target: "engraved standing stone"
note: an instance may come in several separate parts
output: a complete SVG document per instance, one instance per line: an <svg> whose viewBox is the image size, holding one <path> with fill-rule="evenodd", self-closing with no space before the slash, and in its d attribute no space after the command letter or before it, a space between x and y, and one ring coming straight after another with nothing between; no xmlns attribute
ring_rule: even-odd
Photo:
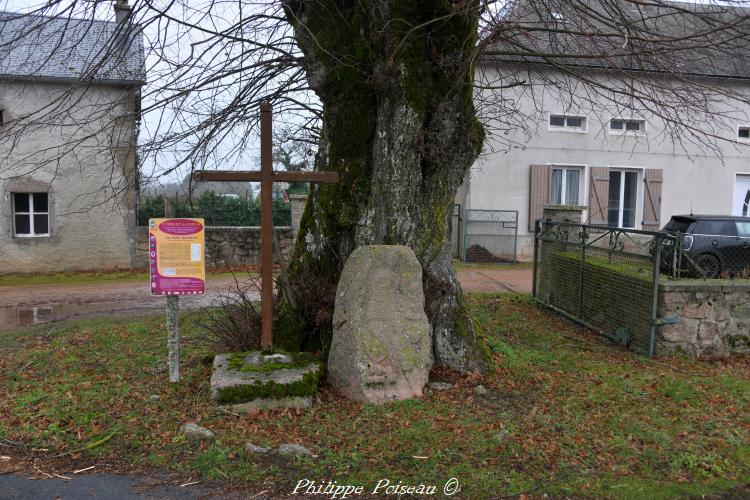
<svg viewBox="0 0 750 500"><path fill-rule="evenodd" d="M424 308L424 298L421 266L411 249L405 246L374 245L361 247L354 251L345 265L338 285L334 317L332 343L328 363L328 376L330 383L344 395L356 401L379 404L421 395L433 363L430 327Z"/></svg>

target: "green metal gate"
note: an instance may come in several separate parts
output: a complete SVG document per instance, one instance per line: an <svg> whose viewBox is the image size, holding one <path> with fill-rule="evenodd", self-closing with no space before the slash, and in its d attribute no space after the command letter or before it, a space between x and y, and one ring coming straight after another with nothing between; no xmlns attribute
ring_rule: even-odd
<svg viewBox="0 0 750 500"><path fill-rule="evenodd" d="M537 221L534 240L533 295L536 301L646 356L653 355L661 256L664 249L675 243L673 236L663 233L578 224L545 222Z"/></svg>

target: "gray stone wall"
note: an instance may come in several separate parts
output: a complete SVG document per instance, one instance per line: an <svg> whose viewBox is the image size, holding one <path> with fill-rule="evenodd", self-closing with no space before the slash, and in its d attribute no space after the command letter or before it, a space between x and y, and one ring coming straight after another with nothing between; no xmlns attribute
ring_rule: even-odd
<svg viewBox="0 0 750 500"><path fill-rule="evenodd" d="M259 264L260 260L260 227L206 227L206 267L211 268ZM282 257L287 257L291 251L293 244L292 227L275 227L278 246L274 250L275 261L279 263L279 248ZM147 267L148 257L148 228L140 225L137 229L137 267Z"/></svg>
<svg viewBox="0 0 750 500"><path fill-rule="evenodd" d="M750 353L750 280L714 280L710 281L691 281L665 282L660 284L658 317L676 323L657 326L654 351L659 355L669 354L680 350L691 355L700 356L724 356L735 353Z"/></svg>
<svg viewBox="0 0 750 500"><path fill-rule="evenodd" d="M308 195L293 195L295 194L289 196L291 204L291 219L292 228L294 229L293 233L293 237L296 239L299 230L301 219L305 209L307 201Z"/></svg>
<svg viewBox="0 0 750 500"><path fill-rule="evenodd" d="M565 205L547 205L543 207L543 213L542 220L549 222L561 222L565 223L582 224L583 211L587 208L583 206Z"/></svg>

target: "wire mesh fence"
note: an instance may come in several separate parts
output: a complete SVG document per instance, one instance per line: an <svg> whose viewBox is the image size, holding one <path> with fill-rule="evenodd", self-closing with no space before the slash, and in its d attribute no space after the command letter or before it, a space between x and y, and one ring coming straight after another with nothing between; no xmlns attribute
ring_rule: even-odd
<svg viewBox="0 0 750 500"><path fill-rule="evenodd" d="M453 258L461 258L461 233L462 229L461 208L461 204L454 204L451 219L450 235L451 237L451 251Z"/></svg>
<svg viewBox="0 0 750 500"><path fill-rule="evenodd" d="M533 294L536 300L569 317L644 355L652 356L657 312L658 286L662 255L668 240L674 248L676 238L665 233L630 230L578 224L538 222L535 234L535 252Z"/></svg>
<svg viewBox="0 0 750 500"><path fill-rule="evenodd" d="M518 211L506 210L488 210L466 209L464 222L464 233L463 256L465 262L488 263L512 263L516 261L517 253Z"/></svg>
<svg viewBox="0 0 750 500"><path fill-rule="evenodd" d="M715 234L675 234L676 244L672 247L670 239L662 245L664 257L662 264L662 271L676 278L701 278L705 279L720 278L750 278L750 237L731 236Z"/></svg>

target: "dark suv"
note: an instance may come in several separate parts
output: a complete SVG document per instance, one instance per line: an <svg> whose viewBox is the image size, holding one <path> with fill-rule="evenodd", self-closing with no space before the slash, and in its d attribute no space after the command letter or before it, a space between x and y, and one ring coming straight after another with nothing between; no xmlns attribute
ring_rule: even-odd
<svg viewBox="0 0 750 500"><path fill-rule="evenodd" d="M672 234L683 234L683 250L703 271L704 277L714 278L723 273L732 275L747 273L750 269L750 217L695 215L673 216L662 230ZM691 266L683 262L683 267L691 268ZM664 263L668 264L671 259L667 258Z"/></svg>

